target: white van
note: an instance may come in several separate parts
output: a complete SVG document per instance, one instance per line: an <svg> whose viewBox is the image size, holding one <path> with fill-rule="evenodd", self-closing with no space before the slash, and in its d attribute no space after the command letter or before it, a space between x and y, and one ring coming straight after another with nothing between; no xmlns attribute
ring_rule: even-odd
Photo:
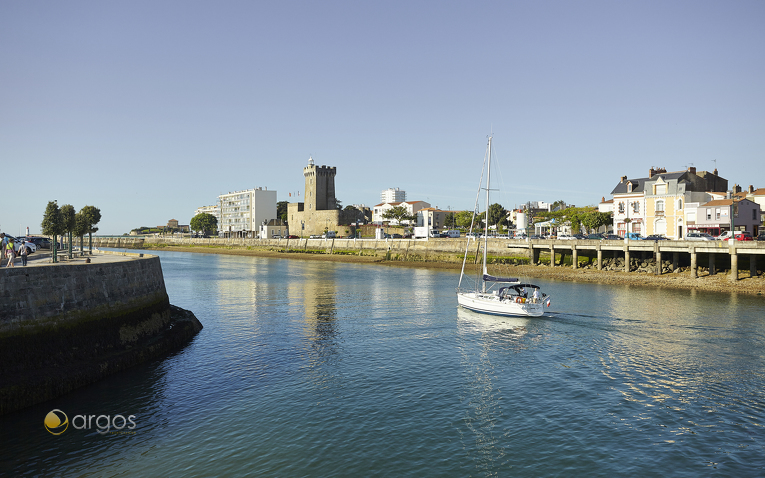
<svg viewBox="0 0 765 478"><path fill-rule="evenodd" d="M322 238L327 239L332 238L336 238L336 231L327 231L326 233L322 235Z"/></svg>
<svg viewBox="0 0 765 478"><path fill-rule="evenodd" d="M452 238L458 238L462 235L461 234L459 230L449 230L445 233L447 237Z"/></svg>

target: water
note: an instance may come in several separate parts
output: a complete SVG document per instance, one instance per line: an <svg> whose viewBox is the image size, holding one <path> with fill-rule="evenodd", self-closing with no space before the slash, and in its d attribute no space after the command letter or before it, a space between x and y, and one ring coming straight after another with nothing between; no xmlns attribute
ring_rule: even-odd
<svg viewBox="0 0 765 478"><path fill-rule="evenodd" d="M193 311L206 327L191 344L171 356L132 369L52 401L0 418L0 473L10 475L111 476L478 476L763 476L765 468L765 334L760 297L533 280L554 296L546 316L529 320L486 317L456 308L454 272L308 261L160 252L170 302ZM54 407L69 415L135 415L134 434L99 434L96 427L52 436L43 427L43 418Z"/></svg>

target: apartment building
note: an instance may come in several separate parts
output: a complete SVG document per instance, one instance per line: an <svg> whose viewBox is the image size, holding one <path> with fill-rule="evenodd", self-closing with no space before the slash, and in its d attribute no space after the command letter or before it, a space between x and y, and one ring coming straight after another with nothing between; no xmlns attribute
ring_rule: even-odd
<svg viewBox="0 0 765 478"><path fill-rule="evenodd" d="M252 238L257 236L261 224L265 221L276 218L277 193L263 188L258 188L224 194L219 196L219 235L226 237L243 237Z"/></svg>

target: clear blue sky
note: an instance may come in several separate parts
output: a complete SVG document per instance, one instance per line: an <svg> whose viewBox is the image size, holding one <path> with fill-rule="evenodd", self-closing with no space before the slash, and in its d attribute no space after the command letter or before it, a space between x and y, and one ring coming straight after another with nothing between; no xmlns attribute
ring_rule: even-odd
<svg viewBox="0 0 765 478"><path fill-rule="evenodd" d="M0 209L0 229L15 234L26 226L37 233L47 201L102 209L101 234L121 234L135 227L165 224L172 217L187 225L196 207L214 203L219 193L258 187L278 190L278 200L295 201L287 193L303 190L302 170L311 154L318 165L337 166L336 191L341 204L378 204L381 190L396 186L407 191L409 199L425 200L440 208L473 208L487 134L493 130L501 171L501 196L495 198L507 208L526 202L563 200L578 205L595 204L608 195L622 175L644 178L651 165L679 171L692 164L702 171L717 168L731 183L765 187L765 1L496 1L383 1L120 1L36 1L0 0L0 157L3 199Z"/></svg>

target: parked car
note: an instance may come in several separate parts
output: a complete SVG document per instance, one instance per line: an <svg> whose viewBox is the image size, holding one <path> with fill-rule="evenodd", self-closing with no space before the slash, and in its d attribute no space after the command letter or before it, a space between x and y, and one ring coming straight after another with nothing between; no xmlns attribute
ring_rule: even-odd
<svg viewBox="0 0 765 478"><path fill-rule="evenodd" d="M587 235L586 239L591 240L600 240L604 239L604 236L601 234L591 234Z"/></svg>
<svg viewBox="0 0 765 478"><path fill-rule="evenodd" d="M643 240L654 241L654 242L662 240L669 240L668 238L660 234L653 234L655 235L650 235L643 238Z"/></svg>
<svg viewBox="0 0 765 478"><path fill-rule="evenodd" d="M625 238L631 240L644 240L644 237L639 233L629 232L625 234Z"/></svg>
<svg viewBox="0 0 765 478"><path fill-rule="evenodd" d="M608 234L603 237L604 240L622 240L623 238L617 235L612 234Z"/></svg>
<svg viewBox="0 0 765 478"><path fill-rule="evenodd" d="M27 240L34 243L36 245L37 249L49 249L51 248L51 244L50 239L46 238L38 237L28 237Z"/></svg>
<svg viewBox="0 0 765 478"><path fill-rule="evenodd" d="M394 235L393 233L391 237L395 239L401 239L404 237L400 234L396 233Z"/></svg>
<svg viewBox="0 0 765 478"><path fill-rule="evenodd" d="M765 233L760 233L756 238L757 241L765 241Z"/></svg>
<svg viewBox="0 0 765 478"><path fill-rule="evenodd" d="M582 240L587 239L587 236L583 234L574 234L572 237L577 240Z"/></svg>
<svg viewBox="0 0 765 478"><path fill-rule="evenodd" d="M289 235L288 234L287 239L297 239L300 237L296 235Z"/></svg>
<svg viewBox="0 0 765 478"><path fill-rule="evenodd" d="M706 233L696 232L691 232L686 235L685 240L690 241L715 241L714 237Z"/></svg>
<svg viewBox="0 0 765 478"><path fill-rule="evenodd" d="M531 235L527 237L530 239L542 239L542 236L534 234ZM524 237L526 236L521 236Z"/></svg>
<svg viewBox="0 0 765 478"><path fill-rule="evenodd" d="M558 240L573 240L573 238L571 235L567 234L559 234L557 237Z"/></svg>
<svg viewBox="0 0 765 478"><path fill-rule="evenodd" d="M742 231L744 232L736 232L735 235L735 240L740 241L752 241L753 239L751 234L747 231ZM726 240L730 239L729 237L728 239L724 239Z"/></svg>
<svg viewBox="0 0 765 478"><path fill-rule="evenodd" d="M37 246L32 242L25 239L27 238L17 238L13 236L6 234L6 239L12 239L14 246L14 250L17 254L21 246L27 248L27 254L31 254L37 251Z"/></svg>

